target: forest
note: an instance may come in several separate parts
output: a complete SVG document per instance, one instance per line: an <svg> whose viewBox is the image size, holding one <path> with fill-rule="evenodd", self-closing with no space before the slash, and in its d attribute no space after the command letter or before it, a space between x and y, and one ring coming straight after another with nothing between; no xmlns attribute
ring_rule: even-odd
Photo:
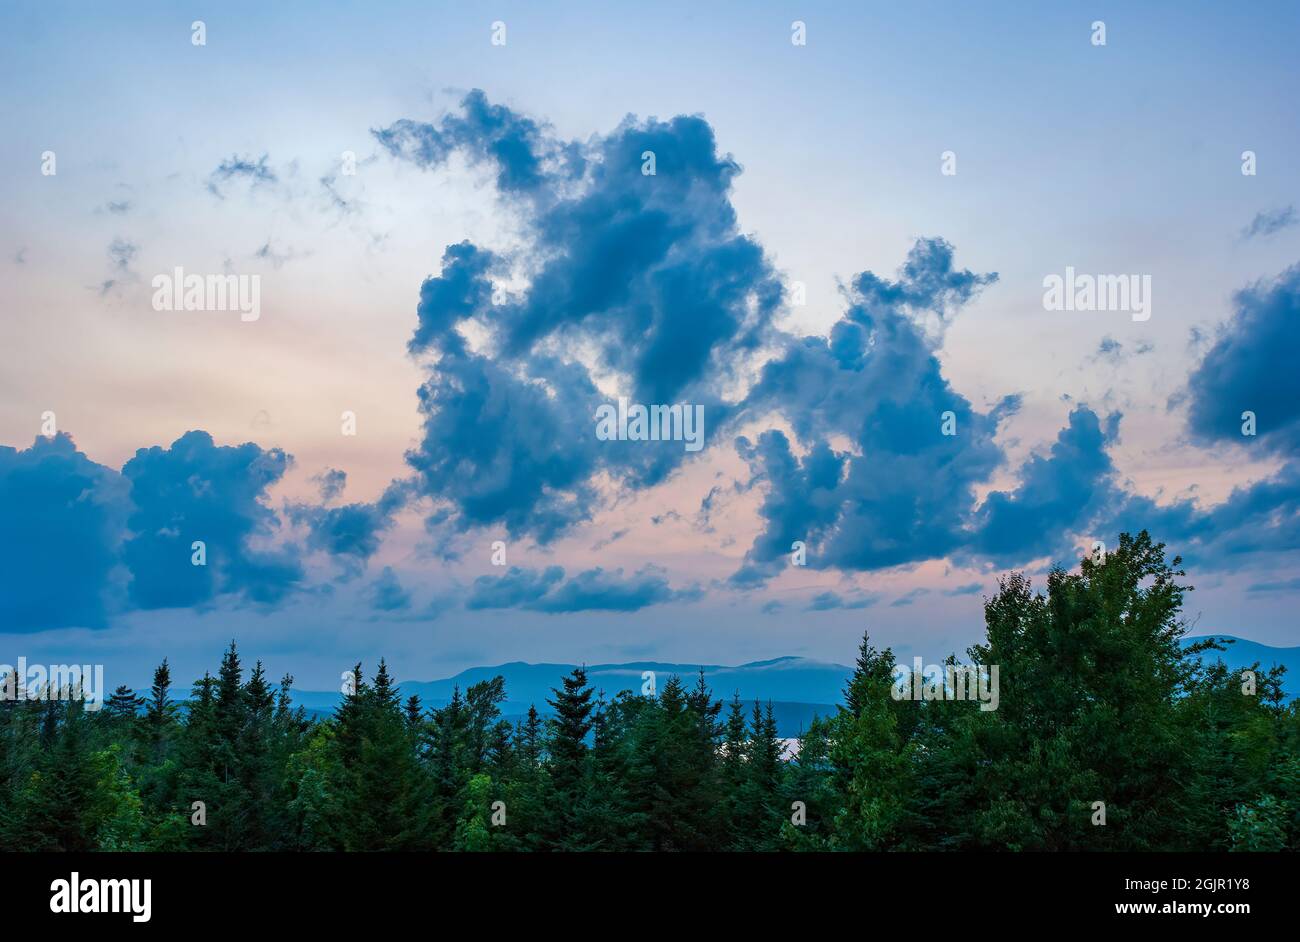
<svg viewBox="0 0 1300 942"><path fill-rule="evenodd" d="M179 694L164 659L147 694L121 687L93 714L76 699L12 700L0 704L0 846L9 851L1212 851L1274 851L1300 848L1300 700L1285 703L1279 670L1228 671L1212 642L1187 643L1181 563L1143 531L1100 559L1084 558L1076 571L1052 570L1039 591L1023 573L1007 574L984 604L985 640L967 650L965 664L1000 667L998 708L983 711L975 701L891 697L895 657L864 636L842 704L804 730L795 759L784 757L770 707L707 689L703 678L670 678L653 696L592 690L581 668L558 680L551 699L512 724L499 712L506 695L501 677L471 686L436 708L402 696L386 662L367 676L357 664L350 690L332 716L313 718L293 702L292 677L269 681L260 663L245 665L233 641L217 667Z"/></svg>

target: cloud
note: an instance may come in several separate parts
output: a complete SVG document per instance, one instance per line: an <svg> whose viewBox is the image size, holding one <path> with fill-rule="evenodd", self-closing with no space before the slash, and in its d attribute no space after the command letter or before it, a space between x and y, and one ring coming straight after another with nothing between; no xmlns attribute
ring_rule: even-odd
<svg viewBox="0 0 1300 942"><path fill-rule="evenodd" d="M540 571L511 566L504 576L481 576L475 580L465 607L472 610L508 608L525 608L533 606L564 578L564 569L559 566L552 566Z"/></svg>
<svg viewBox="0 0 1300 942"><path fill-rule="evenodd" d="M912 590L890 603L890 607L904 607L912 605L919 598L929 593L929 589L919 587Z"/></svg>
<svg viewBox="0 0 1300 942"><path fill-rule="evenodd" d="M1122 344L1109 336L1105 336L1101 341L1096 355L1100 358L1103 357L1118 360L1122 350Z"/></svg>
<svg viewBox="0 0 1300 942"><path fill-rule="evenodd" d="M980 592L982 588L981 584L979 582L967 584L944 591L944 596L957 597L976 594Z"/></svg>
<svg viewBox="0 0 1300 942"><path fill-rule="evenodd" d="M395 514L404 506L408 498L409 485L402 481L393 481L375 502L357 502L335 507L303 503L289 503L285 510L291 522L308 527L307 545L309 549L323 551L339 559L354 575L360 572L361 565L378 550L383 534L392 526ZM322 483L322 499L327 502L342 491L344 480L343 473L332 471L326 474Z"/></svg>
<svg viewBox="0 0 1300 942"><path fill-rule="evenodd" d="M693 601L703 596L698 586L682 590L671 589L664 569L648 565L626 577L621 568L610 571L597 567L579 573L566 581L563 567L552 566L541 571L511 567L504 576L482 576L475 580L465 606L471 610L485 609L516 608L553 614L589 611L634 611L653 605L676 601Z"/></svg>
<svg viewBox="0 0 1300 942"><path fill-rule="evenodd" d="M1182 395L1194 443L1262 448L1287 463L1208 510L1182 499L1164 503L1129 492L1110 458L1122 417L1075 405L1052 442L1010 469L998 433L1021 404L1017 394L977 405L952 387L940 359L947 326L999 276L958 267L954 248L941 238L917 239L892 277L864 270L844 287L844 309L826 336L795 336L776 326L784 304L782 283L760 243L739 229L731 192L741 169L702 117L628 118L610 132L575 142L475 91L436 122L399 121L373 133L385 154L432 171L457 155L487 170L518 224L505 246L446 245L438 274L421 282L409 350L427 373L417 393L423 431L405 457L410 476L393 482L377 501L328 506L342 494L346 475L333 469L317 477L321 500L285 505L285 516L306 534L286 536L266 497L292 460L281 449L216 445L206 432L191 431L167 448L142 449L119 473L92 463L65 437L0 454L0 515L22 532L25 501L87 534L77 550L87 567L77 586L58 598L15 557L16 593L30 581L56 621L98 626L117 609L204 605L222 597L276 605L303 583L302 551L325 552L357 576L408 503L432 507L425 526L444 548L469 529L493 528L546 545L619 501L670 479L692 456L677 443L607 442L595 438L595 409L619 394L641 403L704 405L707 446L734 448L748 474L705 495L695 524L707 528L724 494L758 494L759 529L729 584L753 589L784 570L794 541L806 542L810 569L861 572L945 558L1013 565L1069 553L1078 534L1105 538L1144 527L1212 566L1231 567L1256 554L1300 549L1300 385L1287 357L1300 337L1300 266L1237 294L1233 320L1218 331ZM628 611L702 596L699 586L673 589L663 569L588 569L571 575L556 566L477 578L465 603L469 609L517 608L539 612ZM254 188L281 183L265 155L225 159L207 181L218 198L236 182ZM408 609L411 598L388 567L366 588L379 610ZM138 247L120 238L110 246L110 290L129 276ZM878 600L823 591L810 610L862 608ZM1094 356L1116 360L1150 350L1105 337ZM1259 436L1240 436L1241 411L1258 415ZM190 565L192 540L207 543L208 566ZM1002 469L1011 482L979 498ZM267 242L260 255L274 265L285 258ZM41 544L32 555L46 565L53 550ZM651 522L684 519L666 507ZM594 544L601 550L627 531L621 529ZM333 176L319 182L338 204ZM976 583L944 594L975 594Z"/></svg>
<svg viewBox="0 0 1300 942"><path fill-rule="evenodd" d="M210 175L207 184L207 189L215 196L225 199L221 187L231 181L246 180L252 188L276 184L279 178L273 169L268 165L269 155L264 153L260 158L234 155L230 158L222 161Z"/></svg>
<svg viewBox="0 0 1300 942"><path fill-rule="evenodd" d="M1256 583L1249 586L1247 590L1250 593L1262 593L1289 592L1300 591L1300 577L1296 577L1288 580L1260 583Z"/></svg>
<svg viewBox="0 0 1300 942"><path fill-rule="evenodd" d="M827 336L788 341L783 354L767 363L738 413L744 418L785 417L804 450L800 455L790 437L776 428L736 444L765 495L758 511L766 523L731 582L741 588L761 584L781 569L794 540L808 544L808 565L815 569L875 569L944 556L963 544L974 488L1005 460L993 439L1000 422L1018 408L1018 398L1007 397L987 412L979 412L947 383L937 356L938 338L955 309L997 278L954 268L952 247L939 239L918 240L894 281L864 272L845 293L849 307ZM943 434L946 413L950 413L956 434Z"/></svg>
<svg viewBox="0 0 1300 942"><path fill-rule="evenodd" d="M373 136L390 153L425 169L435 169L443 165L454 152L461 152L477 162L493 165L497 170L497 184L502 193L532 192L551 183L556 175L568 177L581 172L582 162L573 148L556 143L544 127L502 105L489 103L483 91L474 88L460 102L460 113L446 114L437 124L402 119L388 127L371 131Z"/></svg>
<svg viewBox="0 0 1300 942"><path fill-rule="evenodd" d="M271 264L274 269L278 270L286 263L295 259L301 258L310 253L299 253L290 247L280 251L273 246L272 240L268 239L255 253L253 257Z"/></svg>
<svg viewBox="0 0 1300 942"><path fill-rule="evenodd" d="M1114 364L1118 364L1124 357L1124 345L1108 335L1103 338L1092 358L1099 361L1104 359ZM1154 351L1154 345L1148 341L1140 341L1133 350L1132 355L1138 356Z"/></svg>
<svg viewBox="0 0 1300 942"><path fill-rule="evenodd" d="M264 502L267 489L281 479L292 459L280 449L264 450L254 443L218 447L206 431L189 431L168 447L141 448L123 467L122 474L130 484L133 509L126 523L130 532L121 554L132 575L128 594L134 607L148 609L194 606L228 593L254 602L273 603L285 597L304 578L301 566L292 550L256 550L250 541L276 534L279 519ZM192 542L201 540L206 546L206 566L192 565Z"/></svg>
<svg viewBox="0 0 1300 942"><path fill-rule="evenodd" d="M1175 547L1187 563L1201 569L1233 570L1259 564L1261 557L1271 554L1293 554L1300 549L1300 463L1294 458L1300 441L1300 381L1288 355L1300 339L1300 266L1292 266L1277 277L1252 284L1235 294L1233 316L1219 328L1210 347L1189 377L1186 389L1170 400L1171 407L1186 403L1188 431L1193 444L1218 448L1228 444L1261 451L1284 460L1282 466L1260 480L1235 487L1224 501L1204 509L1190 500L1159 501L1112 487L1092 528L1102 536L1145 529ZM1255 412L1257 435L1243 435L1243 412Z"/></svg>
<svg viewBox="0 0 1300 942"><path fill-rule="evenodd" d="M492 297L492 285L486 276L493 263L493 254L466 241L446 247L443 255L441 273L424 281L420 289L420 298L417 307L417 327L407 347L413 354L429 350L464 353L464 342L454 328L460 322L487 311Z"/></svg>
<svg viewBox="0 0 1300 942"><path fill-rule="evenodd" d="M1243 229L1241 235L1242 239L1248 239L1267 236L1296 225L1299 221L1294 206L1289 206L1269 211L1260 211L1253 219L1250 224Z"/></svg>
<svg viewBox="0 0 1300 942"><path fill-rule="evenodd" d="M598 567L581 572L529 607L546 613L561 613L602 610L627 612L672 601L695 601L703 595L700 589L675 590L671 589L665 572L657 567L646 566L625 578L622 569L608 571Z"/></svg>
<svg viewBox="0 0 1300 942"><path fill-rule="evenodd" d="M312 481L319 485L321 501L325 503L329 503L338 497L343 491L346 485L346 472L335 469L329 469L312 477Z"/></svg>
<svg viewBox="0 0 1300 942"><path fill-rule="evenodd" d="M389 566L385 566L376 580L370 585L369 594L372 606L381 611L389 612L409 609L411 604L411 595L402 587L394 570Z"/></svg>
<svg viewBox="0 0 1300 942"><path fill-rule="evenodd" d="M598 392L595 376L615 376L621 391L636 403L687 401L705 406L709 428L720 429L731 412L721 393L770 336L781 295L780 283L758 244L739 231L729 191L740 166L718 153L710 125L698 116L665 121L628 119L610 134L579 143L558 141L547 127L493 104L476 90L452 113L432 124L401 121L374 134L389 153L423 168L440 167L456 150L498 169L498 187L505 196L524 196L525 249L503 255L465 242L447 247L441 273L422 285L412 352L440 354L420 395L426 436L408 456L423 494L450 504L443 520L456 530L503 524L511 534L548 542L589 518L602 504L594 479L608 474L623 491L659 484L687 458L681 446L599 442L595 437L594 410L610 398ZM530 286L519 296L493 298L493 280L510 273L524 277ZM471 319L488 334L480 349L470 351L459 328ZM656 153L656 174L642 174L644 152Z"/></svg>
<svg viewBox="0 0 1300 942"><path fill-rule="evenodd" d="M1065 550L1069 533L1082 522L1090 520L1112 495L1109 482L1114 469L1106 447L1118 437L1120 413L1111 414L1104 425L1090 408L1080 405L1070 413L1067 426L1060 431L1047 456L1031 455L1020 468L1020 484L1012 491L995 491L989 494L972 519L975 532L968 549L981 557L1008 564Z"/></svg>
<svg viewBox="0 0 1300 942"><path fill-rule="evenodd" d="M345 197L340 193L338 185L338 176L334 174L327 174L319 178L319 184L325 193L329 206L338 211L341 216L353 215L361 210L361 203L355 198L350 199Z"/></svg>
<svg viewBox="0 0 1300 942"><path fill-rule="evenodd" d="M623 528L613 532L607 537L601 539L592 545L591 551L596 552L601 550L616 542L624 537L630 532L630 528Z"/></svg>
<svg viewBox="0 0 1300 942"><path fill-rule="evenodd" d="M109 294L123 283L137 280L138 276L130 267L139 250L137 245L127 240L117 237L112 240L108 248L110 268L110 277L104 280L99 287L101 296Z"/></svg>
<svg viewBox="0 0 1300 942"><path fill-rule="evenodd" d="M1300 371L1294 368L1294 351L1300 348L1300 265L1289 268L1273 281L1262 281L1238 292L1234 298L1234 313L1188 381L1188 422L1194 441L1209 446L1231 443L1259 446L1290 457L1300 445ZM1257 418L1257 438L1242 436L1243 412L1252 411Z"/></svg>
<svg viewBox="0 0 1300 942"><path fill-rule="evenodd" d="M33 631L64 627L103 628L116 615L131 610L202 606L223 598L272 606L286 600L304 581L299 547L282 539L279 517L266 503L267 491L281 479L293 460L280 449L263 449L257 445L217 446L206 431L188 431L168 447L140 448L120 471L97 464L79 451L67 433L38 439L25 451L0 445L0 533L0 604L8 631ZM375 513L361 524L318 507L308 517L316 544L357 565L379 542L369 534L385 525L383 515L401 502L386 496L372 505L359 505ZM325 475L326 487L342 483L342 471ZM204 565L195 565L195 542L203 543Z"/></svg>
<svg viewBox="0 0 1300 942"><path fill-rule="evenodd" d="M825 611L838 609L855 610L865 609L874 605L878 602L878 598L871 596L866 596L855 599L846 599L836 592L830 591L824 591L813 597L805 611Z"/></svg>
<svg viewBox="0 0 1300 942"><path fill-rule="evenodd" d="M0 445L0 565L0 607L5 631L26 632L65 627L105 628L120 540L127 511L127 485L116 471L95 463L77 449L69 435L61 433L52 438L40 437L25 451Z"/></svg>

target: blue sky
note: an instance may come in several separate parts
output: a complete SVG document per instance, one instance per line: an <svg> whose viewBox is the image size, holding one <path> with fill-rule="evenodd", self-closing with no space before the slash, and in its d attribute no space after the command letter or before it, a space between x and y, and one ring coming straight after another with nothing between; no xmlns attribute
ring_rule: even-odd
<svg viewBox="0 0 1300 942"><path fill-rule="evenodd" d="M211 12L145 2L125 13L84 5L10 3L1 14L5 114L0 352L0 646L30 660L105 662L110 682L141 683L164 654L186 675L206 667L229 638L310 688L330 685L349 664L386 655L402 677L428 678L499 660L737 662L786 654L847 661L864 626L903 653L939 658L979 637L982 597L1010 567L1036 572L1143 525L1188 559L1196 629L1293 645L1300 496L1300 392L1292 364L1300 305L1294 58L1300 15L1293 4L701 4L565 4L499 6L224 4ZM597 440L591 414L618 398L705 406L707 446ZM260 277L262 314L155 311L150 279L175 270ZM1152 314L1044 310L1043 278L1066 271L1150 275ZM789 565L793 540L808 543L807 566ZM192 566L191 540L206 542L209 565ZM1258 413L1258 435L1239 434L1245 409ZM792 21L806 23L807 46L790 44ZM55 413L58 437L41 436L44 412ZM207 45L191 44L193 20L204 20ZM952 410L957 435L941 435L940 414ZM656 175L641 173L643 151L656 151ZM357 434L341 434L342 412L356 415Z"/></svg>

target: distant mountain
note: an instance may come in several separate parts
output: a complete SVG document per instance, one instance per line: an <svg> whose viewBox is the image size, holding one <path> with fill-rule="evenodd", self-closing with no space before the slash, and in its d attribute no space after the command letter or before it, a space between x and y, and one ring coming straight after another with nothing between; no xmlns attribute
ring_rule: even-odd
<svg viewBox="0 0 1300 942"><path fill-rule="evenodd" d="M659 689L675 674L692 687L701 668L715 697L727 702L737 690L749 711L754 700L772 701L780 737L797 737L815 715L829 716L842 701L842 691L853 669L843 665L790 656L732 666L647 661L587 666L588 683L611 698L623 690L641 692L644 671L654 671ZM495 666L474 667L442 680L401 682L402 697L418 694L426 708L445 706L457 686L463 693L470 685L499 676L504 677L507 697L501 712L512 721L526 714L530 705L545 715L551 712L546 702L563 677L573 671L573 664L512 662ZM1300 647L1274 647L1222 634L1184 639L1187 644L1210 636L1228 643L1224 652L1209 654L1210 661L1222 658L1231 669L1243 669L1258 661L1264 669L1278 664L1288 667L1283 683L1288 698L1300 697ZM332 712L341 700L341 693L296 690L293 700L313 714L322 715Z"/></svg>
<svg viewBox="0 0 1300 942"><path fill-rule="evenodd" d="M829 715L842 700L842 690L853 669L842 665L790 656L733 666L670 663L649 661L587 666L588 683L611 698L622 690L641 692L644 672L653 671L659 689L675 674L688 686L693 686L701 669L715 697L728 702L737 691L749 711L754 700L772 701L780 736L797 736L814 715ZM470 685L501 675L504 679L508 699L501 708L508 718L523 716L532 705L545 714L551 711L546 702L563 677L573 671L573 664L512 662L507 664L470 668L446 679L400 683L403 698L416 694L426 706L444 706L457 686L463 693ZM332 711L342 698L340 693L296 690L293 700L315 714Z"/></svg>
<svg viewBox="0 0 1300 942"><path fill-rule="evenodd" d="M1221 652L1206 652L1201 660L1212 663L1220 659L1231 668L1237 670L1245 669L1258 662L1262 670L1278 665L1288 668L1283 679L1283 688L1288 699L1300 697L1300 647L1275 647L1226 635L1215 635L1188 637L1184 643L1190 643L1211 637L1224 643L1226 650Z"/></svg>

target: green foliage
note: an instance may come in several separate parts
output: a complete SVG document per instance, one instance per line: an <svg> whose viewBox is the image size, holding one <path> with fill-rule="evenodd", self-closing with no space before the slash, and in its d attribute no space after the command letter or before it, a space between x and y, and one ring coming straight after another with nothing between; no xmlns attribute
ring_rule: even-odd
<svg viewBox="0 0 1300 942"><path fill-rule="evenodd" d="M593 692L581 667L554 689L549 721L534 708L514 726L500 716L506 693L501 677L474 685L431 710L412 696L404 703L384 661L367 683L360 664L335 715L313 721L292 704L292 677L273 688L259 663L246 672L234 643L181 703L173 698L170 666L162 662L146 697L120 686L96 713L76 701L16 696L0 701L0 848L8 850L311 850L599 851L1164 850L1273 851L1300 847L1300 702L1284 703L1281 670L1253 669L1252 683L1203 656L1217 645L1185 646L1179 564L1144 532L1075 572L1053 571L1040 593L1021 574L1008 575L985 605L986 639L966 652L967 664L999 668L998 709L982 710L972 700L896 698L894 653L875 649L864 634L843 707L810 723L792 760L784 755L770 705L715 701L702 673L691 687L672 676L654 696Z"/></svg>

